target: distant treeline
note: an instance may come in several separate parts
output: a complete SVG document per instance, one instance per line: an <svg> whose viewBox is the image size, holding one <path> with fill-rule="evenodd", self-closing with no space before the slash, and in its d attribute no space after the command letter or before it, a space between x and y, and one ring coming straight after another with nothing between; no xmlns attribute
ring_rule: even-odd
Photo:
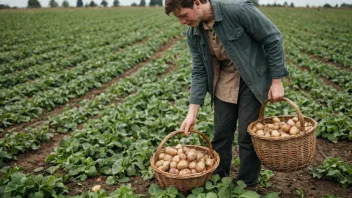
<svg viewBox="0 0 352 198"><path fill-rule="evenodd" d="M272 7L295 7L293 3L292 2L289 4L286 2L284 2L284 4L277 3L269 4L271 3L266 4L262 4L259 6ZM340 6L337 4L333 6L327 3L322 6L318 6L320 8L322 7L325 8L352 8L352 4L342 3ZM309 6L307 3L306 7L308 8L313 7L311 8L318 7L316 6Z"/></svg>
<svg viewBox="0 0 352 198"><path fill-rule="evenodd" d="M95 7L100 5L94 2L94 0L92 0L88 3L84 4L82 0L77 0L77 1L76 5L69 5L68 1L64 0L61 5L61 7ZM253 4L257 6L274 7L295 7L294 3L291 2L290 5L288 2L284 2L284 4L277 3L269 4L271 3L266 4L262 4L260 5L257 0L252 0ZM327 3L322 6L318 6L320 7L327 8L352 8L352 4L342 3L339 7L337 3L335 6L333 6ZM41 8L42 6L39 1L40 0L28 0L27 7L30 8ZM163 1L161 0L150 0L149 5L150 6L163 6ZM50 0L48 6L52 8L60 7L56 0ZM145 0L140 0L139 4L135 2L132 3L131 6L148 6ZM7 5L1 4L0 5L0 9L15 9L18 7L11 7ZM114 0L112 5L110 6L112 7L116 7L120 6L120 4L119 0ZM100 6L104 7L108 7L108 2L105 0L101 0ZM307 3L306 7L308 8L310 7ZM315 6L311 6L312 8L317 7Z"/></svg>

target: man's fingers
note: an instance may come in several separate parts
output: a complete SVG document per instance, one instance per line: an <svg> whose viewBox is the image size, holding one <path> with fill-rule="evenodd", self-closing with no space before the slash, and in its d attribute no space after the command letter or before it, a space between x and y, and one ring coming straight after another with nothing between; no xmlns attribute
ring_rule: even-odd
<svg viewBox="0 0 352 198"><path fill-rule="evenodd" d="M189 124L188 124L186 124L184 131L184 133L187 137L190 133L189 134L190 126Z"/></svg>
<svg viewBox="0 0 352 198"><path fill-rule="evenodd" d="M183 122L180 127L180 130L184 130L185 128L185 124L187 123Z"/></svg>

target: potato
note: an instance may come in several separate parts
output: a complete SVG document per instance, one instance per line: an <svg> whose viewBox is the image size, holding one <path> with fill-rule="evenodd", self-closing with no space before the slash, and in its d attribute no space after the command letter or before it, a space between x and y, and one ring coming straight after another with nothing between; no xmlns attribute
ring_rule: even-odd
<svg viewBox="0 0 352 198"><path fill-rule="evenodd" d="M174 157L168 154L165 154L164 159L164 161L168 161L171 162L173 158Z"/></svg>
<svg viewBox="0 0 352 198"><path fill-rule="evenodd" d="M196 169L197 172L202 172L205 168L205 163L203 162L198 162L195 169Z"/></svg>
<svg viewBox="0 0 352 198"><path fill-rule="evenodd" d="M191 150L187 147L183 147L184 153L188 153L188 151Z"/></svg>
<svg viewBox="0 0 352 198"><path fill-rule="evenodd" d="M170 166L170 162L168 161L164 161L163 166L168 166L169 167Z"/></svg>
<svg viewBox="0 0 352 198"><path fill-rule="evenodd" d="M184 153L180 154L179 155L180 160L186 160L187 158L186 154L182 154Z"/></svg>
<svg viewBox="0 0 352 198"><path fill-rule="evenodd" d="M283 132L282 134L281 132L281 137L289 137L289 134Z"/></svg>
<svg viewBox="0 0 352 198"><path fill-rule="evenodd" d="M264 136L264 131L262 130L258 130L257 133L257 135L262 136Z"/></svg>
<svg viewBox="0 0 352 198"><path fill-rule="evenodd" d="M294 117L291 119L295 122L298 122L300 120L296 117Z"/></svg>
<svg viewBox="0 0 352 198"><path fill-rule="evenodd" d="M175 147L175 149L179 150L180 148L181 150L183 146L181 144L177 144Z"/></svg>
<svg viewBox="0 0 352 198"><path fill-rule="evenodd" d="M275 117L273 117L272 120L274 123L280 123L281 122L279 118Z"/></svg>
<svg viewBox="0 0 352 198"><path fill-rule="evenodd" d="M194 161L193 161L189 163L188 168L191 169L195 169L197 163Z"/></svg>
<svg viewBox="0 0 352 198"><path fill-rule="evenodd" d="M178 149L177 152L178 155L185 152L183 150L182 148L180 149Z"/></svg>
<svg viewBox="0 0 352 198"><path fill-rule="evenodd" d="M276 130L280 129L280 123L274 123L274 128L272 128Z"/></svg>
<svg viewBox="0 0 352 198"><path fill-rule="evenodd" d="M165 155L165 153L160 153L159 156L158 160L159 158L159 160L163 160Z"/></svg>
<svg viewBox="0 0 352 198"><path fill-rule="evenodd" d="M270 133L268 132L264 134L264 137L270 137Z"/></svg>
<svg viewBox="0 0 352 198"><path fill-rule="evenodd" d="M204 158L204 154L200 152L198 152L196 160L198 161L202 158Z"/></svg>
<svg viewBox="0 0 352 198"><path fill-rule="evenodd" d="M198 172L194 169L191 169L191 174L194 174Z"/></svg>
<svg viewBox="0 0 352 198"><path fill-rule="evenodd" d="M280 127L284 133L285 131L287 134L290 130L291 126L285 123L285 124L280 125Z"/></svg>
<svg viewBox="0 0 352 198"><path fill-rule="evenodd" d="M280 137L281 135L278 130L273 130L271 133L271 137Z"/></svg>
<svg viewBox="0 0 352 198"><path fill-rule="evenodd" d="M274 126L276 125L272 124L266 124L265 126L271 129L274 129Z"/></svg>
<svg viewBox="0 0 352 198"><path fill-rule="evenodd" d="M177 163L174 161L173 160L170 164L170 168L176 168L177 167Z"/></svg>
<svg viewBox="0 0 352 198"><path fill-rule="evenodd" d="M191 174L191 170L187 169L182 169L179 173L179 175L184 175Z"/></svg>
<svg viewBox="0 0 352 198"><path fill-rule="evenodd" d="M164 162L164 160L160 160L158 161L154 164L158 167L162 166Z"/></svg>
<svg viewBox="0 0 352 198"><path fill-rule="evenodd" d="M214 160L212 159L206 159L205 165L207 166L205 167L212 167L214 164Z"/></svg>
<svg viewBox="0 0 352 198"><path fill-rule="evenodd" d="M165 153L171 155L171 156L175 156L177 154L177 150L175 148L171 147L166 147L165 149Z"/></svg>
<svg viewBox="0 0 352 198"><path fill-rule="evenodd" d="M257 130L263 130L264 129L264 125L262 123L258 122L255 126Z"/></svg>
<svg viewBox="0 0 352 198"><path fill-rule="evenodd" d="M175 168L170 168L169 173L178 175L179 174L179 170Z"/></svg>
<svg viewBox="0 0 352 198"><path fill-rule="evenodd" d="M188 161L192 161L196 160L197 156L196 152L192 151L189 151L187 155L187 159Z"/></svg>
<svg viewBox="0 0 352 198"><path fill-rule="evenodd" d="M300 133L300 131L296 126L292 126L294 127L291 127L289 134L292 135L296 135Z"/></svg>
<svg viewBox="0 0 352 198"><path fill-rule="evenodd" d="M258 130L255 125L252 129L252 130L254 133Z"/></svg>
<svg viewBox="0 0 352 198"><path fill-rule="evenodd" d="M184 160L180 160L180 161L177 165L177 169L180 170L188 168L188 161Z"/></svg>
<svg viewBox="0 0 352 198"><path fill-rule="evenodd" d="M97 185L93 187L92 190L94 192L96 192L101 189L101 185Z"/></svg>
<svg viewBox="0 0 352 198"><path fill-rule="evenodd" d="M159 169L166 172L169 170L169 166L163 166L165 165L161 166L160 165Z"/></svg>
<svg viewBox="0 0 352 198"><path fill-rule="evenodd" d="M175 155L172 160L174 162L178 163L180 160L179 155Z"/></svg>
<svg viewBox="0 0 352 198"><path fill-rule="evenodd" d="M295 122L291 119L290 118L287 122L287 124L289 124L291 126L295 126Z"/></svg>

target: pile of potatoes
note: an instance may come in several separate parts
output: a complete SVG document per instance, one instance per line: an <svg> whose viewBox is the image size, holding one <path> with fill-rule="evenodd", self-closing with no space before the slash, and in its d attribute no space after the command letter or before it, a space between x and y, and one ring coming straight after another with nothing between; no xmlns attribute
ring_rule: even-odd
<svg viewBox="0 0 352 198"><path fill-rule="evenodd" d="M294 117L286 122L281 121L279 118L275 117L272 118L272 123L270 123L264 124L259 122L251 129L259 136L271 137L275 138L280 137L285 137L298 135L301 133L300 130L300 122L297 117ZM311 122L305 122L305 129L306 131L310 130L313 127Z"/></svg>
<svg viewBox="0 0 352 198"><path fill-rule="evenodd" d="M204 153L193 148L189 148L180 144L176 146L167 146L163 152L159 154L158 159L155 164L160 170L173 174L178 175L187 175L191 174L204 172L208 170L215 165L214 159L213 159L208 155Z"/></svg>

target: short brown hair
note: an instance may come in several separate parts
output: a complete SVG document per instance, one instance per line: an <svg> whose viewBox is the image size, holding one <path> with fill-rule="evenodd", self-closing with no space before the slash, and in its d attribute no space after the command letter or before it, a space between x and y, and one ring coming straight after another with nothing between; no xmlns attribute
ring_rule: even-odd
<svg viewBox="0 0 352 198"><path fill-rule="evenodd" d="M189 8L193 9L194 1L196 0L165 0L165 13L168 15L176 9L183 8ZM199 0L203 5L205 3L209 0Z"/></svg>

